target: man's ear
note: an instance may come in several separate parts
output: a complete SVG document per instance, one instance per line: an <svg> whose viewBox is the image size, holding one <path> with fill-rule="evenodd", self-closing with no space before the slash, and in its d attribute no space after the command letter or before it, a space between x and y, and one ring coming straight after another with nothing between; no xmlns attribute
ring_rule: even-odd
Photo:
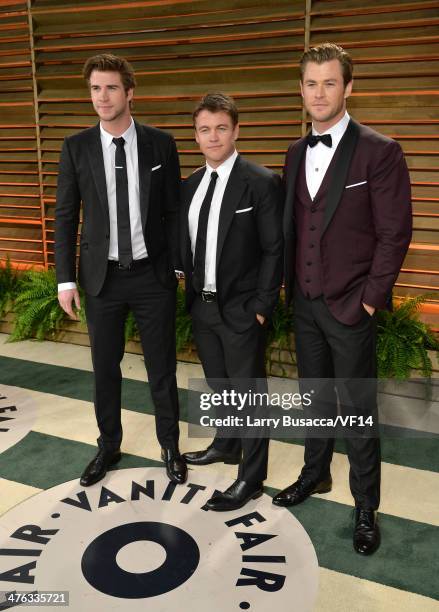
<svg viewBox="0 0 439 612"><path fill-rule="evenodd" d="M239 137L239 123L237 124L236 125L234 129L234 140L236 141Z"/></svg>
<svg viewBox="0 0 439 612"><path fill-rule="evenodd" d="M351 95L353 86L353 78L346 86L345 88L344 97L346 99Z"/></svg>

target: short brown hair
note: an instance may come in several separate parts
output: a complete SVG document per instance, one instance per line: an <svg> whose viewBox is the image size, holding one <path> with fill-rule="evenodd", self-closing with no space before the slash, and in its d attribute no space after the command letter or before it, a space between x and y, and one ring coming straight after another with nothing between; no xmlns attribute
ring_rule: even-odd
<svg viewBox="0 0 439 612"><path fill-rule="evenodd" d="M136 82L133 69L129 62L123 58L110 54L104 53L88 58L83 67L83 75L89 86L90 83L90 78L93 71L110 71L117 72L120 74L123 85L126 92L130 89L134 89Z"/></svg>
<svg viewBox="0 0 439 612"><path fill-rule="evenodd" d="M194 110L192 115L194 127L195 125L196 119L200 112L204 110L207 110L213 113L220 112L222 111L228 114L232 120L233 126L237 125L239 116L237 107L232 97L219 92L217 93L208 93L199 101Z"/></svg>
<svg viewBox="0 0 439 612"><path fill-rule="evenodd" d="M313 62L319 64L336 59L340 62L342 70L344 85L346 87L353 77L353 63L349 54L340 46L333 43L323 43L304 52L300 61L300 76L302 83L303 81L305 69L308 62Z"/></svg>

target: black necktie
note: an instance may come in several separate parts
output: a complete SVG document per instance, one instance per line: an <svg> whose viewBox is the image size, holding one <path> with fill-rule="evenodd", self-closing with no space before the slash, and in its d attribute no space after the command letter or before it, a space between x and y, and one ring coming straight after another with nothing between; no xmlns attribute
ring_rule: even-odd
<svg viewBox="0 0 439 612"><path fill-rule="evenodd" d="M207 231L210 208L215 187L218 176L217 172L213 171L210 176L210 182L207 191L200 209L198 220L197 235L195 248L194 267L192 281L194 289L199 293L203 290L205 277L205 259L206 251Z"/></svg>
<svg viewBox="0 0 439 612"><path fill-rule="evenodd" d="M318 144L318 142L322 142L322 143L330 148L332 147L332 138L330 134L318 135L312 135L310 132L307 136L307 141L308 145L312 148Z"/></svg>
<svg viewBox="0 0 439 612"><path fill-rule="evenodd" d="M126 163L126 156L124 148L125 140L121 137L119 138L113 138L113 142L116 146L115 159L116 191L117 213L118 249L118 257L119 263L123 266L129 266L133 260L132 251L129 206L128 181Z"/></svg>

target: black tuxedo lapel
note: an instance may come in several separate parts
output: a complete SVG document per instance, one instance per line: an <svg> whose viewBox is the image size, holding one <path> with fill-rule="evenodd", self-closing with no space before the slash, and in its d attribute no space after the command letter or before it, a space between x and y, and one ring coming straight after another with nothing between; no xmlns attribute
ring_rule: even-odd
<svg viewBox="0 0 439 612"><path fill-rule="evenodd" d="M229 177L222 201L219 220L217 244L216 263L217 270L221 254L228 231L234 215L243 194L248 185L245 168L245 161L238 155Z"/></svg>
<svg viewBox="0 0 439 612"><path fill-rule="evenodd" d="M134 121L137 135L138 161L139 185L139 194L141 218L143 231L145 228L150 198L151 178L151 171L153 160L152 144L148 138L145 131L141 125Z"/></svg>
<svg viewBox="0 0 439 612"><path fill-rule="evenodd" d="M107 225L109 231L109 212L107 192L107 187L104 162L101 139L100 132L100 125L99 123L88 132L87 152L89 157L89 161L92 173L99 199Z"/></svg>
<svg viewBox="0 0 439 612"><path fill-rule="evenodd" d="M204 176L206 168L204 167L196 171L185 180L183 184L183 206L185 210L186 215L188 214L191 203L196 191L198 188L202 179Z"/></svg>
<svg viewBox="0 0 439 612"><path fill-rule="evenodd" d="M205 167L197 171L196 171L183 182L182 195L183 193L182 202L182 214L184 215L182 224L183 228L182 245L183 249L182 250L185 259L188 258L192 262L191 251L189 231L189 223L188 216L191 203L197 189L205 173L206 169Z"/></svg>
<svg viewBox="0 0 439 612"><path fill-rule="evenodd" d="M338 146L339 150L339 154L333 169L331 183L328 188L322 233L323 234L328 226L336 210L341 198L346 182L347 176L354 151L358 140L359 132L358 124L351 119L345 132Z"/></svg>
<svg viewBox="0 0 439 612"><path fill-rule="evenodd" d="M293 223L294 215L294 206L296 182L298 172L307 144L306 138L302 138L298 143L295 150L291 165L288 169L287 178L287 188L284 218L284 235L286 236L290 234L290 229Z"/></svg>

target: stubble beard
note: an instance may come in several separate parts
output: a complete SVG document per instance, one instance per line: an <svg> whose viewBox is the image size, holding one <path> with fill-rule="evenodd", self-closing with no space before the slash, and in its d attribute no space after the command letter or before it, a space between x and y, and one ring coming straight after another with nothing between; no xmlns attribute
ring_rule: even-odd
<svg viewBox="0 0 439 612"><path fill-rule="evenodd" d="M103 117L99 115L100 120L109 123L113 122L117 120L126 113L127 107L125 107L119 111L115 111L112 115L107 118L108 117ZM129 104L128 106L128 112L129 110Z"/></svg>
<svg viewBox="0 0 439 612"><path fill-rule="evenodd" d="M313 122L322 123L327 123L341 114L344 108L344 99L335 109L330 109L326 115L322 116L313 116L312 111L312 107L308 112Z"/></svg>

